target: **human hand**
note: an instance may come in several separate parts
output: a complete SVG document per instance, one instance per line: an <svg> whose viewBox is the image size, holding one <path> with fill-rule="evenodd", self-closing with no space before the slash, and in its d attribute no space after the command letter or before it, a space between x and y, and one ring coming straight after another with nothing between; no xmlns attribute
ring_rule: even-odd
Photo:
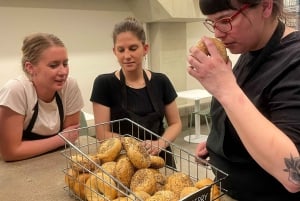
<svg viewBox="0 0 300 201"><path fill-rule="evenodd" d="M77 140L79 136L79 132L78 128L80 127L79 123L78 125L73 125L66 128L61 132L61 135L67 139L69 141L74 144L76 140Z"/></svg>
<svg viewBox="0 0 300 201"><path fill-rule="evenodd" d="M146 149L149 154L154 155L159 155L160 151L165 148L164 144L166 144L159 141L161 140L150 141L152 140L146 140L142 142L142 144Z"/></svg>
<svg viewBox="0 0 300 201"><path fill-rule="evenodd" d="M200 142L197 146L195 152L195 156L205 160L209 156L208 153L207 149L206 148L206 142ZM197 162L199 162L198 160Z"/></svg>
<svg viewBox="0 0 300 201"><path fill-rule="evenodd" d="M209 56L203 52L196 46L190 48L190 54L188 57L188 62L190 65L187 70L189 74L200 82L203 86L207 90L214 96L217 98L224 94L228 93L228 89L230 89L236 82L235 77L232 71L232 64L230 60L226 62L222 57L213 42L205 37L202 39L206 46L209 52Z"/></svg>

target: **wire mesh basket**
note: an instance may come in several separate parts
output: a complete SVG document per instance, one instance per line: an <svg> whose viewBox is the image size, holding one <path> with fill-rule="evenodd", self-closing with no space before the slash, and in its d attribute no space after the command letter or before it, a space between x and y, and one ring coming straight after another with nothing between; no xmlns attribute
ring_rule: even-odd
<svg viewBox="0 0 300 201"><path fill-rule="evenodd" d="M222 188L222 183L228 175L224 172L211 165L205 160L200 159L177 145L166 140L135 122L128 119L121 119L59 133L60 137L66 142L65 148L61 153L66 160L66 166L64 169L65 181L66 185L64 188L75 200L88 201L95 201L112 200L116 201L126 200L130 201L134 200L141 201L145 200L149 201L158 200L180 200L184 201L193 200L209 201L214 200L219 200L226 193L226 189ZM161 166L157 167L150 165L146 167L139 167L135 166L133 161L120 163L120 156L128 154L129 158L129 151L124 148L124 143L118 152L118 156L113 158L112 152L107 152L104 158L103 154L99 158L99 151L106 143L107 149L111 150L115 145L108 143L109 139L119 139L121 143L126 138L138 141L142 139L150 140L152 148L159 149L160 154L158 158L163 158L165 163ZM74 132L79 132L81 137L73 144L68 139L68 135ZM176 175L181 175L181 179L186 176L191 184L185 185L186 180L170 180ZM145 169L155 170L151 176L143 174L138 175L138 172L146 171ZM168 197L168 192L174 190L176 196L171 195L166 199L155 197L158 194ZM163 149L157 146L156 139L168 145L168 148ZM105 136L105 140L97 140L95 136L97 132L101 132L101 135ZM194 188L198 184L206 180L211 181L203 186ZM116 173L116 166L123 171L121 176ZM186 188L188 193L182 194L183 187L193 187L191 188ZM132 168L127 170L128 164L131 164ZM130 155L139 156L138 152ZM110 163L112 168L108 168ZM144 150L144 146L140 146ZM154 179L155 183L151 183Z"/></svg>

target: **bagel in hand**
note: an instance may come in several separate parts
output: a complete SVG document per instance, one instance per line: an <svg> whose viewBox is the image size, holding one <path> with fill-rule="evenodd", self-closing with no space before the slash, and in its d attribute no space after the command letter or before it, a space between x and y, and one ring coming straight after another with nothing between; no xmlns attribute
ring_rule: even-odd
<svg viewBox="0 0 300 201"><path fill-rule="evenodd" d="M227 53L226 48L223 42L216 38L209 38L215 45L219 52L222 57L227 64L228 58L229 60ZM197 44L196 46L203 52L207 55L210 55L207 48L205 44L201 39Z"/></svg>

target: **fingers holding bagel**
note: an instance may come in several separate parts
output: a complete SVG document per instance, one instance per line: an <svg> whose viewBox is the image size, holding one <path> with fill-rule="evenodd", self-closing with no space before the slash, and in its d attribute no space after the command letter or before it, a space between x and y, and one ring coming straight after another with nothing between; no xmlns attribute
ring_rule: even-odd
<svg viewBox="0 0 300 201"><path fill-rule="evenodd" d="M218 57L219 54L225 62L226 63L228 62L229 58L227 54L226 48L223 42L220 40L216 38L209 38L205 37L199 41L196 45L197 49L198 48L204 53L208 56Z"/></svg>

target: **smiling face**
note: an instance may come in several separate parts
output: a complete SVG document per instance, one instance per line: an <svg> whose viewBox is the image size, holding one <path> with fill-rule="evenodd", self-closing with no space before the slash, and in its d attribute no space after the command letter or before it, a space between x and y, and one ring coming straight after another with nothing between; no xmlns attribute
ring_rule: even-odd
<svg viewBox="0 0 300 201"><path fill-rule="evenodd" d="M39 60L34 64L27 62L25 64L27 71L31 74L31 79L38 92L47 92L51 94L58 90L62 89L63 86L68 76L69 72L68 59L67 52L65 47L57 46L52 46L42 51Z"/></svg>
<svg viewBox="0 0 300 201"><path fill-rule="evenodd" d="M117 35L113 50L113 51L117 58L119 63L124 71L133 71L137 70L142 69L144 57L147 54L148 50L148 46L147 44L143 44L141 40L139 40L137 36L131 32L129 31L125 31L127 32L122 32Z"/></svg>

